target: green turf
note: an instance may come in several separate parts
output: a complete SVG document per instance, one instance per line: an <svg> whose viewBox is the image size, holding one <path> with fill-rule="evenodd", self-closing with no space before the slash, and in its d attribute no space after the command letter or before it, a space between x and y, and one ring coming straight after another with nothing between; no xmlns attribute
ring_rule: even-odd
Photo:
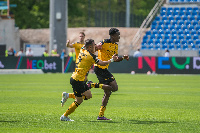
<svg viewBox="0 0 200 133"><path fill-rule="evenodd" d="M65 112L68 107L74 100L69 98L64 107L60 107L61 94L63 91L72 92L71 86L69 81L71 74L56 74L22 75L0 75L0 132L49 132L80 132L95 133L106 132L110 133L125 132L123 133L131 132L160 133L164 132L169 133L195 133L200 132L200 75L142 75L120 74L114 74L119 86L119 90L111 95L105 114L106 117L114 119L111 121L97 121L96 119L98 115L103 94L103 90L96 88L92 89L93 98L82 103L70 117L76 121L72 122L64 122L59 120L60 116ZM97 77L93 74L89 74L89 79L97 83Z"/></svg>

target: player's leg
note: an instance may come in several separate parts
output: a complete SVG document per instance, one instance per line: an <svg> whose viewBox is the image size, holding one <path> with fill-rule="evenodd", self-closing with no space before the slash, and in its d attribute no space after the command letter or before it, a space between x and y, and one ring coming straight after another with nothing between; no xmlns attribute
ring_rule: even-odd
<svg viewBox="0 0 200 133"><path fill-rule="evenodd" d="M83 102L82 93L84 93L84 89L85 85L83 84L86 82L83 82L77 81L72 78L70 80L70 85L71 83L74 93L75 97L76 95L76 100L72 103L66 111L60 118L61 121L73 121L67 117L69 116L69 115L74 112L77 107Z"/></svg>

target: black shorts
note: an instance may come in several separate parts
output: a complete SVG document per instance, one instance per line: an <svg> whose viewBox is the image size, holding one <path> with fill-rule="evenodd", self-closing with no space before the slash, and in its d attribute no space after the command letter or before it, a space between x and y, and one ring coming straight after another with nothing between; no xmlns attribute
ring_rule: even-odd
<svg viewBox="0 0 200 133"><path fill-rule="evenodd" d="M111 82L115 80L115 79L112 74L107 70L109 69L102 69L97 66L95 66L94 69L95 74L96 74L99 81L99 83L103 84L107 84L107 85Z"/></svg>
<svg viewBox="0 0 200 133"><path fill-rule="evenodd" d="M89 89L85 81L77 81L72 78L70 78L70 84L71 84L73 89L74 95L78 97L82 97L82 93L83 93L88 90L89 90Z"/></svg>

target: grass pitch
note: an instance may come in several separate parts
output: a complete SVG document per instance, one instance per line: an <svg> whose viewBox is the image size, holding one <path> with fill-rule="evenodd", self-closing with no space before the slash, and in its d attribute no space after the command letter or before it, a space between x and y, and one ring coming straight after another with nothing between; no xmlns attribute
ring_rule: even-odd
<svg viewBox="0 0 200 133"><path fill-rule="evenodd" d="M103 90L96 88L92 89L93 98L82 103L70 117L75 122L65 122L59 120L60 116L67 110L69 106L74 100L69 98L64 107L60 107L61 94L63 91L72 92L71 86L69 83L71 73L66 74L17 75L0 75L0 132L71 132L69 133L77 132L98 133L102 132L115 133L122 132L126 133L131 132L161 133L161 132L172 133L189 133L187 132L195 133L200 132L200 75L141 75L119 74L114 74L118 84L119 90L111 95L105 114L106 118L112 118L112 121L97 121L96 119L98 115L103 95ZM99 81L94 74L89 74L89 79L95 82Z"/></svg>

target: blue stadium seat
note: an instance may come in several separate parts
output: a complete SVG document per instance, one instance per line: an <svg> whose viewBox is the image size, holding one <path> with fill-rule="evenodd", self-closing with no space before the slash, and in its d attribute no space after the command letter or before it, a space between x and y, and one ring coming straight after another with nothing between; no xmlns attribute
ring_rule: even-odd
<svg viewBox="0 0 200 133"><path fill-rule="evenodd" d="M163 6L161 8L161 12L166 12L167 8Z"/></svg>
<svg viewBox="0 0 200 133"><path fill-rule="evenodd" d="M184 31L189 29L186 28L188 27L184 25L183 27L182 25L182 30Z"/></svg>
<svg viewBox="0 0 200 133"><path fill-rule="evenodd" d="M199 39L199 36L196 34L194 34L192 39L195 40Z"/></svg>
<svg viewBox="0 0 200 133"><path fill-rule="evenodd" d="M185 30L184 33L184 35L190 35L190 34L189 30Z"/></svg>
<svg viewBox="0 0 200 133"><path fill-rule="evenodd" d="M160 34L159 33L156 39L162 39L164 37Z"/></svg>
<svg viewBox="0 0 200 133"><path fill-rule="evenodd" d="M200 25L196 25L198 26L195 26L195 30L197 31L200 30Z"/></svg>
<svg viewBox="0 0 200 133"><path fill-rule="evenodd" d="M178 23L177 22L179 21L174 20L172 22L171 20L171 25L177 25Z"/></svg>
<svg viewBox="0 0 200 133"><path fill-rule="evenodd" d="M148 45L148 49L153 50L154 46L152 42L151 44Z"/></svg>
<svg viewBox="0 0 200 133"><path fill-rule="evenodd" d="M176 25L175 27L177 32L180 31L182 31L182 29L181 25Z"/></svg>
<svg viewBox="0 0 200 133"><path fill-rule="evenodd" d="M158 25L156 28L156 30L162 30L164 28L162 26Z"/></svg>
<svg viewBox="0 0 200 133"><path fill-rule="evenodd" d="M156 29L156 25L151 25L151 30L155 30Z"/></svg>
<svg viewBox="0 0 200 133"><path fill-rule="evenodd" d="M180 11L179 14L180 17L185 16L185 12Z"/></svg>
<svg viewBox="0 0 200 133"><path fill-rule="evenodd" d="M197 7L193 7L193 11L198 11L200 9Z"/></svg>
<svg viewBox="0 0 200 133"><path fill-rule="evenodd" d="M197 32L197 36L198 34L200 37L200 30L198 30Z"/></svg>
<svg viewBox="0 0 200 133"><path fill-rule="evenodd" d="M182 16L182 20L184 21L189 19L188 18L187 16Z"/></svg>
<svg viewBox="0 0 200 133"><path fill-rule="evenodd" d="M179 7L174 7L173 13L174 12L178 12L179 14L179 9L180 11Z"/></svg>
<svg viewBox="0 0 200 133"><path fill-rule="evenodd" d="M184 14L187 16L191 15L191 12L188 12L188 11Z"/></svg>
<svg viewBox="0 0 200 133"><path fill-rule="evenodd" d="M149 36L147 35L151 35L151 31L146 31L146 35Z"/></svg>
<svg viewBox="0 0 200 133"><path fill-rule="evenodd" d="M163 28L164 32L165 31L169 29L169 25L164 25Z"/></svg>
<svg viewBox="0 0 200 133"><path fill-rule="evenodd" d="M192 16L197 16L198 14L199 13L193 10L192 12Z"/></svg>
<svg viewBox="0 0 200 133"><path fill-rule="evenodd" d="M197 34L196 30L192 30L190 33L193 37L196 33Z"/></svg>
<svg viewBox="0 0 200 133"><path fill-rule="evenodd" d="M187 7L186 11L188 12L192 12L193 8L191 7Z"/></svg>
<svg viewBox="0 0 200 133"><path fill-rule="evenodd" d="M172 16L173 14L173 12L171 12L167 11L166 14L168 16Z"/></svg>
<svg viewBox="0 0 200 133"><path fill-rule="evenodd" d="M178 39L174 41L175 46L176 45L180 45L180 40Z"/></svg>
<svg viewBox="0 0 200 133"><path fill-rule="evenodd" d="M181 18L182 17L178 16L176 17L175 18L176 22L177 21L181 20Z"/></svg>
<svg viewBox="0 0 200 133"><path fill-rule="evenodd" d="M171 31L176 30L176 29L174 25L170 25L170 29Z"/></svg>
<svg viewBox="0 0 200 133"><path fill-rule="evenodd" d="M147 46L146 45L142 45L141 48L142 49L147 49Z"/></svg>
<svg viewBox="0 0 200 133"><path fill-rule="evenodd" d="M174 21L174 17L170 16L169 18L168 16L168 19L170 22Z"/></svg>
<svg viewBox="0 0 200 133"><path fill-rule="evenodd" d="M194 17L193 15L189 17L190 22L191 21L195 20L195 15Z"/></svg>
<svg viewBox="0 0 200 133"><path fill-rule="evenodd" d="M165 34L164 39L170 39L170 34Z"/></svg>
<svg viewBox="0 0 200 133"><path fill-rule="evenodd" d="M159 16L156 16L155 19L155 21L160 21L161 20Z"/></svg>
<svg viewBox="0 0 200 133"><path fill-rule="evenodd" d="M194 20L193 19L192 24L193 26L197 26L198 25L198 21Z"/></svg>
<svg viewBox="0 0 200 133"><path fill-rule="evenodd" d="M161 12L160 14L161 16L165 16L167 14L165 12Z"/></svg>
<svg viewBox="0 0 200 133"><path fill-rule="evenodd" d="M155 26L157 25L157 21L154 20L152 23L152 25L156 25Z"/></svg>
<svg viewBox="0 0 200 133"><path fill-rule="evenodd" d="M200 21L200 15L198 15L196 20L199 21Z"/></svg>
<svg viewBox="0 0 200 133"><path fill-rule="evenodd" d="M167 19L166 15L165 17L164 15L162 18L162 21L166 21Z"/></svg>
<svg viewBox="0 0 200 133"><path fill-rule="evenodd" d="M178 31L178 35L181 36L182 34L182 37L184 33L183 30L179 30L181 31Z"/></svg>
<svg viewBox="0 0 200 133"><path fill-rule="evenodd" d="M195 42L196 45L200 45L200 39L197 39Z"/></svg>
<svg viewBox="0 0 200 133"><path fill-rule="evenodd" d="M191 25L191 21L187 21L186 20L185 25L189 26L187 25Z"/></svg>
<svg viewBox="0 0 200 133"><path fill-rule="evenodd" d="M186 8L185 7L181 7L180 10L180 11L185 12L186 10Z"/></svg>
<svg viewBox="0 0 200 133"><path fill-rule="evenodd" d="M168 46L170 44L174 44L172 39L171 38L168 42Z"/></svg>
<svg viewBox="0 0 200 133"><path fill-rule="evenodd" d="M188 29L191 31L195 30L194 26L193 25L189 25L191 26L188 26Z"/></svg>
<svg viewBox="0 0 200 133"><path fill-rule="evenodd" d="M165 34L170 34L170 30L165 30Z"/></svg>
<svg viewBox="0 0 200 133"><path fill-rule="evenodd" d="M183 46L182 49L185 50L189 50L188 45L187 44L183 44L185 45L181 45Z"/></svg>
<svg viewBox="0 0 200 133"><path fill-rule="evenodd" d="M175 17L177 17L179 14L179 12L174 11L172 15Z"/></svg>
<svg viewBox="0 0 200 133"><path fill-rule="evenodd" d="M171 39L174 39L172 40L177 39L177 36L178 35L174 34L171 36Z"/></svg>
<svg viewBox="0 0 200 133"><path fill-rule="evenodd" d="M153 41L154 40L150 39L147 44L149 45L152 44L153 46Z"/></svg>
<svg viewBox="0 0 200 133"><path fill-rule="evenodd" d="M157 33L163 36L164 35L164 31L163 30L159 30Z"/></svg>
<svg viewBox="0 0 200 133"><path fill-rule="evenodd" d="M147 40L148 38L148 36L146 34L143 38L143 40Z"/></svg>
<svg viewBox="0 0 200 133"><path fill-rule="evenodd" d="M156 37L153 33L150 37L150 39L154 39L152 40L156 39Z"/></svg>
<svg viewBox="0 0 200 133"><path fill-rule="evenodd" d="M187 45L187 39L186 41L185 39L181 41L182 46L183 45Z"/></svg>
<svg viewBox="0 0 200 133"><path fill-rule="evenodd" d="M178 36L179 41L180 40L183 40L184 38L184 36L180 35L182 36Z"/></svg>
<svg viewBox="0 0 200 133"><path fill-rule="evenodd" d="M196 46L197 45L192 44L191 47L192 50L198 50Z"/></svg>
<svg viewBox="0 0 200 133"><path fill-rule="evenodd" d="M182 50L181 46L182 48L181 44L177 44L179 45L176 45L176 49L178 50Z"/></svg>
<svg viewBox="0 0 200 133"><path fill-rule="evenodd" d="M187 40L192 39L191 35L189 34L190 35L186 35L185 37Z"/></svg>
<svg viewBox="0 0 200 133"><path fill-rule="evenodd" d="M184 25L184 21L182 20L178 20L177 24L178 22L178 25Z"/></svg>
<svg viewBox="0 0 200 133"><path fill-rule="evenodd" d="M166 49L168 49L168 45L166 44L162 44L161 46L163 50Z"/></svg>
<svg viewBox="0 0 200 133"><path fill-rule="evenodd" d="M194 45L194 42L191 38L188 42L189 47L190 46Z"/></svg>
<svg viewBox="0 0 200 133"><path fill-rule="evenodd" d="M164 25L164 22L163 21L159 21L158 25Z"/></svg>
<svg viewBox="0 0 200 133"><path fill-rule="evenodd" d="M170 21L168 20L164 22L164 25L170 25Z"/></svg>
<svg viewBox="0 0 200 133"><path fill-rule="evenodd" d="M158 31L157 30L153 30L152 33L152 34L157 35L158 33Z"/></svg>
<svg viewBox="0 0 200 133"><path fill-rule="evenodd" d="M175 49L175 45L172 43L173 44L169 44L169 50L174 50Z"/></svg>

